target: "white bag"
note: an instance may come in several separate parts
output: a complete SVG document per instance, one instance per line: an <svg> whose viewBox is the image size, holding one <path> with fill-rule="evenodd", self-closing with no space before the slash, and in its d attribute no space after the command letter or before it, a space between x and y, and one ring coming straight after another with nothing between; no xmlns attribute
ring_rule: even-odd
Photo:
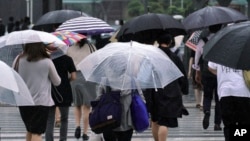
<svg viewBox="0 0 250 141"><path fill-rule="evenodd" d="M89 141L104 141L104 139L102 133L101 134L97 134L93 132L91 132L90 136Z"/></svg>

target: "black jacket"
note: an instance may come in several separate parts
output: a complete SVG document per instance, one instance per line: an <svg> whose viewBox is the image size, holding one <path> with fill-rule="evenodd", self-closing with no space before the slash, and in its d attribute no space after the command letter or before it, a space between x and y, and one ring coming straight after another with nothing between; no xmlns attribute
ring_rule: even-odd
<svg viewBox="0 0 250 141"><path fill-rule="evenodd" d="M176 80L175 80L163 88L159 88L156 92L155 89L146 89L144 93L144 95L146 102L147 107L150 113L161 117L174 118L181 117L182 115L183 103L182 98L182 94L188 94L188 81L184 66L179 57L170 50L167 48L162 48L160 47L169 57L176 65L184 75L184 76Z"/></svg>

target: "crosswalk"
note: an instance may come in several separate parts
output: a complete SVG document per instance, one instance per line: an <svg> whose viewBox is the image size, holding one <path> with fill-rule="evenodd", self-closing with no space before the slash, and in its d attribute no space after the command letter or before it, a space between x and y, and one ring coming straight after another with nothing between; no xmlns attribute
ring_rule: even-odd
<svg viewBox="0 0 250 141"><path fill-rule="evenodd" d="M203 129L202 126L203 113L199 110L195 108L190 106L188 108L189 116L183 116L179 121L179 128L170 128L169 131L168 141L216 141L223 141L224 139L222 131L213 131L213 115L211 115L210 122L210 127L206 130ZM17 107L0 107L0 141L21 141L25 140L25 134L26 130L22 121ZM75 126L74 121L73 106L70 109L69 119L68 136L68 141L78 141L74 138L74 134ZM150 128L142 133L134 133L132 141L153 141ZM54 134L55 138L55 141L57 141L59 137L59 129L55 128ZM91 130L89 130L89 135L92 135Z"/></svg>

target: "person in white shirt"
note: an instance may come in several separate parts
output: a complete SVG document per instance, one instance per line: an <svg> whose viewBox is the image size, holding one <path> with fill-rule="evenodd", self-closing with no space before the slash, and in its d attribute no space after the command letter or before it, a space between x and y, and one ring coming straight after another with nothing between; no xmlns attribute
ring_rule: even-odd
<svg viewBox="0 0 250 141"><path fill-rule="evenodd" d="M230 68L222 65L211 62L208 63L209 69L210 71L217 75L218 88L218 92L221 108L222 120L224 124L224 131L225 141L229 141L232 140L230 134L230 128L232 128L237 125L248 126L250 126L250 91L246 85L243 76L242 70Z"/></svg>

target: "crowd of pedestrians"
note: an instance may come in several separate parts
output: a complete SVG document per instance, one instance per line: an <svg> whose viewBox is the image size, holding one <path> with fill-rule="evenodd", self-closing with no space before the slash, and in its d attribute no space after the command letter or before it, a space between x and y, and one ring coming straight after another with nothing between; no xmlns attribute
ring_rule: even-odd
<svg viewBox="0 0 250 141"><path fill-rule="evenodd" d="M201 126L206 130L209 126L211 112L213 99L215 100L214 120L213 131L219 131L224 130L225 141L229 141L230 131L230 127L237 124L241 125L250 125L249 119L250 117L249 90L244 84L244 80L242 74L242 70L238 70L214 63L203 59L203 47L217 32L223 28L224 24L215 24L202 31L196 47L196 51L190 50L188 70L186 71L182 60L171 49L175 45L173 36L169 33L161 34L157 37L156 41L151 43L147 42L147 44L152 44L157 43L159 48L169 57L182 73L184 77L181 77L162 88L156 89L146 89L142 91L150 118L152 135L155 141L167 141L169 128L178 128L178 118L189 114L183 103L182 96L189 93L189 79L191 80L196 104L195 107L203 111L204 115ZM45 141L54 141L54 129L56 122L56 108L59 108L60 125L58 126L60 129L59 141L67 141L69 108L74 107L75 127L74 135L76 139L89 140L89 115L91 111L91 101L95 100L103 93L99 93L97 84L86 81L83 75L77 65L86 57L98 49L86 39L83 39L69 47L66 54L62 56L52 60L45 50L50 48L42 43L29 43L24 46L24 51L16 57L13 66L24 80L30 90L35 103L35 106L20 106L19 108L21 117L25 125L27 131L26 136L26 141L42 141L42 136L45 132ZM131 91L121 91L122 117L122 121L120 126L107 132L103 132L104 141L131 141L134 131L130 113ZM11 16L6 26L0 18L0 36L16 31L30 29L30 18L26 16L23 20L17 21ZM108 88L112 91L117 91L116 89Z"/></svg>
<svg viewBox="0 0 250 141"><path fill-rule="evenodd" d="M0 17L0 36L2 36L6 34L6 33L10 33L14 31L17 31L29 29L31 28L31 22L29 17L27 17L27 16L22 19L18 20L15 20L15 18L11 16L8 19L8 23L6 24L5 25Z"/></svg>

